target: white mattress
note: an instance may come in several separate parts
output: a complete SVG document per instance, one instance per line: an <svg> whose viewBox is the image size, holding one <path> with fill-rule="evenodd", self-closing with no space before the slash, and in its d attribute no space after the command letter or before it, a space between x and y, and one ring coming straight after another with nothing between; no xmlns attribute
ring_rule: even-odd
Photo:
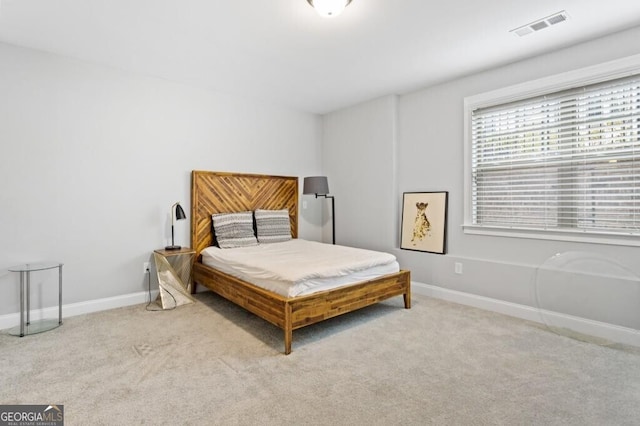
<svg viewBox="0 0 640 426"><path fill-rule="evenodd" d="M221 249L217 247L210 247L202 251L202 262L206 265L253 284L286 297L300 296L331 289L399 272L399 265L394 256L387 253L337 245L326 244L298 239L293 239L285 242L258 245L244 248Z"/></svg>

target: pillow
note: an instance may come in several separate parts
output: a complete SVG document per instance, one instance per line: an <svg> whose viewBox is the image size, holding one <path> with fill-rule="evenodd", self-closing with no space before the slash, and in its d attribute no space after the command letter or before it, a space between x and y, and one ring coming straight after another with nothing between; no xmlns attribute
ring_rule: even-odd
<svg viewBox="0 0 640 426"><path fill-rule="evenodd" d="M281 242L291 240L291 228L289 214L288 210L284 209L285 210L255 210L255 216L257 232L257 238L259 243L270 243Z"/></svg>
<svg viewBox="0 0 640 426"><path fill-rule="evenodd" d="M253 214L249 211L244 212L213 214L212 219L216 240L220 248L231 248L253 246L258 243L254 233L253 220Z"/></svg>

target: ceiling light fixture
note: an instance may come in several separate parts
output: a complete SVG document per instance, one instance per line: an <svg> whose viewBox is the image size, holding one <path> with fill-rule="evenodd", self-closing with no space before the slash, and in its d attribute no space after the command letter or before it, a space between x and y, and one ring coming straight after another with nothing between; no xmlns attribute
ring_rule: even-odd
<svg viewBox="0 0 640 426"><path fill-rule="evenodd" d="M334 17L340 15L347 5L351 4L351 0L306 0L316 11L320 16L325 17Z"/></svg>

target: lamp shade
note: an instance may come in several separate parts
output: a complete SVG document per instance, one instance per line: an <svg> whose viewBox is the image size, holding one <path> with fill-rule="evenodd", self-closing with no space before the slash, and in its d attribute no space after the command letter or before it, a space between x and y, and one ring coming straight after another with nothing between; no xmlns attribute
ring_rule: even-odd
<svg viewBox="0 0 640 426"><path fill-rule="evenodd" d="M179 220L186 219L186 215L183 209L179 203L177 203L176 206L175 214L176 220Z"/></svg>
<svg viewBox="0 0 640 426"><path fill-rule="evenodd" d="M323 176L315 176L311 177L305 177L303 187L303 194L316 194L325 195L329 193L329 190L327 177Z"/></svg>

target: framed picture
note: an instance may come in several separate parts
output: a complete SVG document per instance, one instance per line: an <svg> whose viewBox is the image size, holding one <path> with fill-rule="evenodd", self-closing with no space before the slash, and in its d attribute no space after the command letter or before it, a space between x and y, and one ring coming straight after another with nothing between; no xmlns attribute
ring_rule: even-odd
<svg viewBox="0 0 640 426"><path fill-rule="evenodd" d="M440 192L404 192L403 197L403 204L401 234L401 249L427 252L441 254L446 254L446 237L448 192L442 191Z"/></svg>

